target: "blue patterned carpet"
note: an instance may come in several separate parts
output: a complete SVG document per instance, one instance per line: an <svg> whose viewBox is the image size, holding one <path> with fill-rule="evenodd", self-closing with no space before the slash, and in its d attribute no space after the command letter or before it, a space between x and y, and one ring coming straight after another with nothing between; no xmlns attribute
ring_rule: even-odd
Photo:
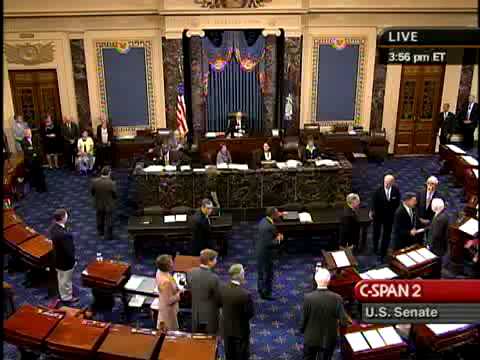
<svg viewBox="0 0 480 360"><path fill-rule="evenodd" d="M239 262L246 266L248 286L254 296L256 307L256 315L252 322L252 359L279 359L286 360L301 359L303 339L297 332L300 317L303 294L311 289L311 281L314 264L319 259L320 251L309 254L299 253L285 255L275 261L274 302L264 302L256 295L256 264L253 254L253 241L255 234L255 223L236 223L231 235L229 256L221 260L216 271L222 278L226 279L227 269L233 263ZM154 276L154 254L137 262L131 253L126 229L128 216L132 213L132 192L129 186L127 172L123 170L115 170L113 176L118 184L119 192L122 196L114 221L114 240L107 242L97 238L95 226L95 213L92 207L88 189L91 178L78 176L62 170L46 170L48 188L49 192L41 194L33 192L17 204L17 211L24 217L25 222L40 232L45 233L50 222L53 211L61 206L71 209L71 225L75 238L78 260L78 267L74 277L74 284L81 299L79 306L89 306L92 300L90 289L81 287L80 276L81 272L91 260L95 258L97 252L102 252L104 258L115 258L132 263L132 273ZM397 175L397 182L402 192L420 189L427 176L439 171L438 156L429 157L401 158L388 160L380 165L372 163L354 163L353 180L353 191L358 192L366 207L372 190L382 183L383 174L390 171ZM16 306L27 303L48 305L53 299L46 299L47 291L42 288L26 288L21 284L25 277L25 273L10 273L4 270L4 280L14 285L16 295L15 300ZM464 207L462 188L452 188L450 176L439 176L441 184L440 189L447 198L449 211L453 218L457 212ZM112 314L100 314L100 318L120 322L121 304L116 304ZM372 256L359 256L360 268L365 268L376 265L376 258ZM146 315L135 317L134 323L144 326L153 327L151 320ZM3 354L5 359L15 359L15 348L6 344ZM341 359L338 352L335 359Z"/></svg>

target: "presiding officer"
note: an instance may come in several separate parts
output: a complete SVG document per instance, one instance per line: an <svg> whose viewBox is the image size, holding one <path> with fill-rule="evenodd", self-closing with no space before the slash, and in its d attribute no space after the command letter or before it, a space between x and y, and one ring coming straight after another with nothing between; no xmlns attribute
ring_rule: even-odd
<svg viewBox="0 0 480 360"><path fill-rule="evenodd" d="M272 295L273 269L272 252L273 248L283 240L283 234L279 233L274 222L280 216L280 212L275 207L269 207L266 211L266 217L261 220L258 226L258 231L259 235L256 244L256 251L258 274L258 291L262 299L269 300L273 300Z"/></svg>

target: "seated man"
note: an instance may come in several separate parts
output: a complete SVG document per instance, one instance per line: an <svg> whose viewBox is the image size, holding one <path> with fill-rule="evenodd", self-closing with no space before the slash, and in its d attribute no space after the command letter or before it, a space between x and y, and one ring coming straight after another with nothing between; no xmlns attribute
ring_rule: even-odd
<svg viewBox="0 0 480 360"><path fill-rule="evenodd" d="M161 147L161 153L160 164L164 166L171 165L182 165L190 163L188 156L184 154L183 150L176 150L171 144L169 145L164 143Z"/></svg>
<svg viewBox="0 0 480 360"><path fill-rule="evenodd" d="M87 130L84 130L81 135L82 135L77 144L78 153L76 161L76 165L78 170L82 173L86 173L93 170L94 162L95 164L94 149L94 143L92 137L89 136Z"/></svg>
<svg viewBox="0 0 480 360"><path fill-rule="evenodd" d="M230 115L234 115L230 117L229 125L225 131L225 137L235 137L235 134L240 134L240 136L242 136L246 135L247 131L247 127L245 121L242 121L242 117L241 114L243 113L236 113L232 114L228 114Z"/></svg>
<svg viewBox="0 0 480 360"><path fill-rule="evenodd" d="M230 164L232 161L232 159L229 151L228 150L226 145L222 143L220 151L217 154L216 162L217 166L220 164Z"/></svg>
<svg viewBox="0 0 480 360"><path fill-rule="evenodd" d="M315 146L314 141L312 136L307 137L307 144L304 150L302 158L303 161L312 160L316 160L319 156L319 151L318 147Z"/></svg>

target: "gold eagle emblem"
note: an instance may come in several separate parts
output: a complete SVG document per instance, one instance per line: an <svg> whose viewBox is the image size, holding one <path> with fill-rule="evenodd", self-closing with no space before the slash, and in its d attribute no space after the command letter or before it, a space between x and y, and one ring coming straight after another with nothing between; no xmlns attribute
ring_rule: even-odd
<svg viewBox="0 0 480 360"><path fill-rule="evenodd" d="M5 44L5 52L7 59L8 63L27 65L35 65L39 64L52 62L54 59L54 54L55 50L53 41L48 43L41 43L33 44L29 43L12 45L8 44Z"/></svg>

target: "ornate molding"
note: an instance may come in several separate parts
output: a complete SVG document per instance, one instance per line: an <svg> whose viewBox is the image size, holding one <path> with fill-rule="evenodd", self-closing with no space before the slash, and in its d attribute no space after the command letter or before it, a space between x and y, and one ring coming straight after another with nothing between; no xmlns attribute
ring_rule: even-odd
<svg viewBox="0 0 480 360"><path fill-rule="evenodd" d="M257 8L264 7L266 3L272 2L272 0L194 0L194 3L199 4L204 8L216 9L221 8Z"/></svg>
<svg viewBox="0 0 480 360"><path fill-rule="evenodd" d="M186 36L189 38L191 38L193 36L198 36L202 38L205 36L205 31L201 30L189 30L186 32Z"/></svg>
<svg viewBox="0 0 480 360"><path fill-rule="evenodd" d="M124 49L133 48L143 48L145 52L145 66L147 93L149 122L148 127L154 129L156 125L155 102L153 83L152 49L153 45L151 40L114 40L110 41L96 41L95 43L97 70L97 76L99 87L100 109L101 117L108 113L108 106L105 79L105 75L103 59L103 49L108 48ZM145 129L144 125L124 127L124 126L114 127L114 132L116 136L129 135L135 135L137 129Z"/></svg>
<svg viewBox="0 0 480 360"><path fill-rule="evenodd" d="M32 44L27 42L28 43L17 44L11 45L7 43L5 45L5 51L6 57L8 62L13 64L32 65L36 65L44 63L49 63L54 61L55 49L54 42Z"/></svg>
<svg viewBox="0 0 480 360"><path fill-rule="evenodd" d="M334 44L337 46L340 41L343 45L355 45L359 46L359 51L357 77L356 86L355 107L354 118L347 121L343 119L339 120L323 121L321 125L332 125L352 122L356 125L361 113L361 106L363 97L365 81L366 55L367 38L362 36L360 37L347 37L341 38L331 35L333 36L327 36L317 37L313 39L312 59L313 65L313 74L311 94L311 117L315 119L315 124L317 121L317 94L319 78L318 72L319 60L319 51L320 45Z"/></svg>
<svg viewBox="0 0 480 360"><path fill-rule="evenodd" d="M281 35L281 30L279 29L265 29L262 31L262 35L266 37L270 35L272 35L278 37Z"/></svg>

